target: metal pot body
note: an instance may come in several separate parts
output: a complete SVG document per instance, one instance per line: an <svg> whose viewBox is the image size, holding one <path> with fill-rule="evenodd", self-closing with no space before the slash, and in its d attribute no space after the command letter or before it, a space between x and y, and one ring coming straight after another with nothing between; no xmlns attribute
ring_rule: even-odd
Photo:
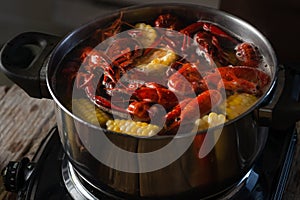
<svg viewBox="0 0 300 200"><path fill-rule="evenodd" d="M242 20L221 11L197 5L180 3L182 4L151 4L127 8L122 10L123 20L132 23L139 21L147 22L154 19L159 15L165 13L172 13L191 21L204 20L215 22L245 41L254 43L260 50L268 66L267 69L271 76L271 83L268 89L255 105L246 112L235 119L225 123L223 127L218 127L208 132L194 134L188 133L178 136L167 136L147 138L134 137L110 132L88 123L71 113L61 101L65 94L60 90L66 86L56 83L56 76L61 62L66 55L80 43L86 40L98 29L114 21L120 13L113 13L95 20L73 31L59 42L49 56L43 56L46 62L40 73L40 88L42 96L49 96L55 101L57 122L62 143L67 156L78 174L93 185L115 195L126 199L133 198L180 197L211 197L229 189L237 184L251 169L255 161L263 150L268 134L268 128L259 126L254 114L257 109L267 102L276 82L277 70L277 63L275 53L266 38L252 26ZM157 151L169 145L168 153L156 154L155 160L144 159L146 154ZM149 170L148 165L155 163L168 163L162 167L154 167L154 170ZM122 150L132 153L128 159L123 155ZM46 90L43 81L44 79L48 82ZM104 141L110 141L113 145L108 145ZM183 145L185 150L178 153ZM168 157L177 158L173 160ZM9 53L5 51L1 54ZM99 159L99 155L103 160ZM128 165L127 169L124 165Z"/></svg>
<svg viewBox="0 0 300 200"><path fill-rule="evenodd" d="M195 137L192 133L184 137L137 138L116 134L103 130L93 127L68 113L59 102L59 96L56 92L55 86L50 79L55 76L56 67L67 52L78 44L78 39L86 38L98 28L110 22L120 14L116 12L110 16L102 18L84 26L74 32L62 41L52 54L48 67L48 86L57 104L57 117L62 141L66 152L78 173L95 185L118 195L127 195L133 197L166 197L191 194L200 197L205 197L215 195L232 187L247 174L263 148L267 137L267 129L259 126L254 116L254 109L263 103L275 84L276 70L276 57L267 40L254 28L241 20L222 12L200 6L179 4L172 5L160 4L156 5L134 7L123 11L124 20L129 22L148 21L164 13L174 13L180 16L184 16L188 19L196 21L198 19L212 21L231 31L244 40L255 43L262 52L268 65L272 79L272 83L269 89L255 106L242 116L224 126L209 133L200 133ZM130 164L121 162L123 154L115 153L113 149L106 148L101 143L103 134L117 146L127 151L137 153L137 155L158 150L172 141L174 142L174 153L182 143L186 144L190 142L188 148L173 162L162 168L153 171L143 172L143 168L152 163L145 163L141 157L137 156L131 160ZM139 173L126 172L116 169L100 162L95 155L91 154L90 149L106 152L112 160L120 165L128 165L135 166ZM203 157L199 158L199 150L204 147L203 142L204 138L216 145ZM171 154L160 154L155 162L164 162Z"/></svg>
<svg viewBox="0 0 300 200"><path fill-rule="evenodd" d="M100 131L73 117L56 105L56 112L59 131L62 143L70 161L79 176L83 177L93 185L105 191L114 196L123 197L126 199L137 198L152 198L156 197L181 198L194 198L207 197L217 195L236 186L239 182L251 169L253 164L263 149L268 136L268 128L258 126L251 113L250 113L237 121L223 127L222 130L218 129L205 133L183 137L163 137L154 139L148 138L141 138L131 137L113 133L108 131ZM148 172L134 173L121 171L116 169L119 166L111 167L99 161L98 157L94 152L100 151L107 154L107 159L111 162L117 163L122 168L123 165L128 165L141 171L153 162L157 162L164 163L164 161L173 154L157 154L156 160L146 160L138 155L155 151L162 148L173 140L173 150L174 155L182 145L191 142L187 149L175 161L160 169ZM103 142L103 137L107 137L113 144L120 148L130 152L134 152L138 154L135 158L124 161L123 154L115 150L113 146L107 146L107 143ZM204 139L208 145L209 142L215 144L206 156L202 157L199 154L201 148L205 148Z"/></svg>

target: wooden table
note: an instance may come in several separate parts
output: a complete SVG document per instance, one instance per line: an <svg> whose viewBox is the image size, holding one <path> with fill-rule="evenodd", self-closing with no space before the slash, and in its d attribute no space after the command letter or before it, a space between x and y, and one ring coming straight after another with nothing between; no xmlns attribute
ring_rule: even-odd
<svg viewBox="0 0 300 200"><path fill-rule="evenodd" d="M35 153L41 141L47 134L52 127L55 126L55 121L54 104L52 100L31 98L17 86L15 85L9 88L4 86L0 86L0 166L0 170L7 165L9 161L18 160L25 156L31 158ZM300 142L298 142L293 163L284 198L288 200L296 200L300 199ZM9 193L4 190L2 179L0 177L0 199L15 199L15 195ZM299 122L297 125L300 127Z"/></svg>

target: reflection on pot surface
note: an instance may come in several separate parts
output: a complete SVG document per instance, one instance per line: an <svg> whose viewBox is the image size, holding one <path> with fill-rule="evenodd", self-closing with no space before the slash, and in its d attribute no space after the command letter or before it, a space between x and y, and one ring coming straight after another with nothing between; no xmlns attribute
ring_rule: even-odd
<svg viewBox="0 0 300 200"><path fill-rule="evenodd" d="M156 197L154 196L178 196L178 195L203 197L216 194L234 186L248 171L251 164L262 150L265 144L267 138L268 128L257 128L255 123L252 124L248 121L252 121L250 114L241 119L233 125L225 126L222 130L222 134L217 129L207 134L198 134L195 136L183 137L174 139L170 137L164 137L162 136L158 139L127 137L121 134L114 134L108 131L104 132L105 136L115 145L124 150L137 153L135 158L123 158L121 153L115 150L115 147L104 142L102 134L97 130L76 121L64 112L57 112L63 120L65 119L59 128L62 140L71 162L80 175L84 177L93 184L114 194L117 192L124 193L129 196ZM143 157L145 153L153 152L162 148L171 142L171 140L175 141L173 147L173 154L176 154L183 144L188 144L192 139L192 142L188 149L173 162L166 166L160 169L143 173L149 166L154 167L154 162L161 163L165 163L165 160L175 155L169 154L156 154L156 158L151 160L147 160ZM216 143L206 156L200 157L201 148L205 148L204 140L208 143ZM131 170L141 171L141 173L134 173L126 172L124 165ZM107 162L110 166L103 164Z"/></svg>

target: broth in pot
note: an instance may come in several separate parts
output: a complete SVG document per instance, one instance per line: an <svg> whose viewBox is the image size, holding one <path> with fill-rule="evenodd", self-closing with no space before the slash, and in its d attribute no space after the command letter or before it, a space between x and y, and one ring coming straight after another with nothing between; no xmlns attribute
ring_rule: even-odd
<svg viewBox="0 0 300 200"><path fill-rule="evenodd" d="M98 29L85 41L74 49L66 56L61 65L61 73L58 73L57 81L69 86L62 92L67 94L68 98L63 100L66 106L76 115L86 121L100 126L111 131L138 136L169 135L175 135L181 125L186 132L196 129L200 131L222 124L237 117L245 112L255 104L271 85L271 77L269 68L256 44L244 41L237 36L220 25L206 20L187 21L175 14L170 13L158 15L154 20L147 22L141 21L130 23L124 20L122 12L111 24L104 28ZM89 116L89 110L95 107L97 115Z"/></svg>

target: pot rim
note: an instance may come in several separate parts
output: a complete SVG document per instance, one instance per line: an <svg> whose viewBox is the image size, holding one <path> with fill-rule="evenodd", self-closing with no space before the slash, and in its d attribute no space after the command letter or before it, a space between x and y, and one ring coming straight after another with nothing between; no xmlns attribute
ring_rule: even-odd
<svg viewBox="0 0 300 200"><path fill-rule="evenodd" d="M118 16L120 12L127 13L131 13L136 10L143 9L150 9L154 7L172 8L173 7L183 7L194 10L198 9L202 11L217 15L221 17L225 17L234 22L249 30L256 35L255 37L259 38L268 48L269 53L272 57L273 65L268 67L274 68L273 73L271 76L271 82L269 86L266 90L264 94L246 111L237 117L222 124L203 130L199 131L195 134L204 134L210 129L218 129L221 127L229 125L238 121L245 116L258 109L261 104L266 103L265 100L270 94L273 90L275 86L277 79L278 72L279 68L278 67L277 58L272 46L266 37L252 25L245 21L231 14L224 11L202 5L198 4L173 2L169 3L161 2L163 3L145 3L140 5L136 5L123 8L116 10L104 15L100 15L96 18L81 26L80 26L69 33L59 42L51 53L48 60L46 62L46 83L50 94L56 105L75 120L92 128L120 135L127 137L140 138L150 139L175 138L182 138L188 137L191 135L196 135L193 133L188 133L177 135L155 135L151 137L141 136L136 136L109 131L99 126L90 123L82 119L74 114L70 111L60 102L55 93L51 81L51 77L49 77L49 71L53 58L62 45L67 42L72 36L88 27L106 19L110 19Z"/></svg>

